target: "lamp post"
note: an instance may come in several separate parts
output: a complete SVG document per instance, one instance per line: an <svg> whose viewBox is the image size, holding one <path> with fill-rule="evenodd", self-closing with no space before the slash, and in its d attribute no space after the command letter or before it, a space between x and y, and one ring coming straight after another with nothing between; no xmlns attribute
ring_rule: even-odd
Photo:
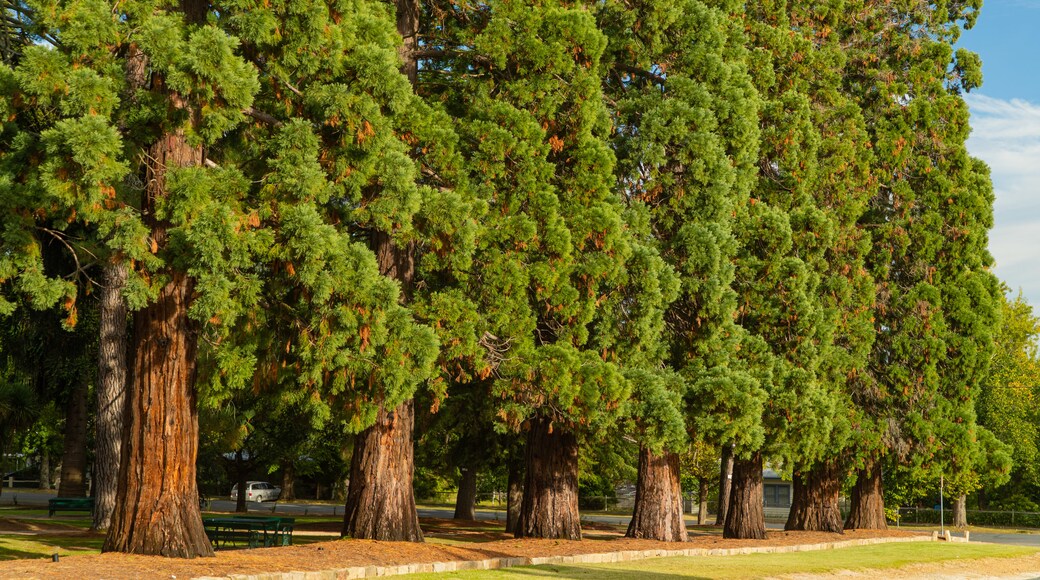
<svg viewBox="0 0 1040 580"><path fill-rule="evenodd" d="M944 496L943 492L944 484L944 477L941 472L940 477L940 534L945 537L944 520Z"/></svg>

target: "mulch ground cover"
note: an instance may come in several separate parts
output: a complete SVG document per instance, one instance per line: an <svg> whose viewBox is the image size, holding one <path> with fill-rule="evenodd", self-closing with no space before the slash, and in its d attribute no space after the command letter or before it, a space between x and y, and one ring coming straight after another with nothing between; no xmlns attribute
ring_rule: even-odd
<svg viewBox="0 0 1040 580"><path fill-rule="evenodd" d="M55 563L48 559L0 561L0 578L125 579L150 578L183 579L198 577L273 572L311 571L361 566L472 560L502 557L529 557L586 554L630 550L706 548L724 548L810 544L864 538L912 536L914 532L898 531L851 531L841 534L810 532L771 532L765 540L726 540L714 529L692 530L690 543L672 543L622 538L623 532L612 526L592 525L585 527L584 541L515 539L504 533L497 522L480 521L463 523L439 519L422 519L422 526L429 541L424 544L333 539L304 545L246 550L221 550L214 557L186 560L122 554L100 554L65 556ZM296 528L299 535L336 533L341 523L334 521L302 524ZM87 538L91 532L80 532Z"/></svg>

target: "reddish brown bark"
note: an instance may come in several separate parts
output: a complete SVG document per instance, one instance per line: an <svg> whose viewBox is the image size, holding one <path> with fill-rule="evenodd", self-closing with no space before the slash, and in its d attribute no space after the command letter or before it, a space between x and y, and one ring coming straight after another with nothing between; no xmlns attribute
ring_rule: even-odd
<svg viewBox="0 0 1040 580"><path fill-rule="evenodd" d="M763 483L762 479L763 461L761 453L756 452L748 459L734 459L733 475L729 506L723 532L723 538L740 539L764 539L766 535L764 516Z"/></svg>
<svg viewBox="0 0 1040 580"><path fill-rule="evenodd" d="M472 521L476 519L475 508L476 503L477 481L477 471L471 468L460 468L461 472L453 519Z"/></svg>
<svg viewBox="0 0 1040 580"><path fill-rule="evenodd" d="M87 464L87 452L86 454L88 425L87 413L89 385L85 377L72 384L66 409L66 417L64 433L64 445L62 457L60 481L58 491L58 497L86 497L85 475Z"/></svg>
<svg viewBox="0 0 1040 580"><path fill-rule="evenodd" d="M135 346L132 379L127 394L124 435L116 509L102 550L189 558L213 555L212 547L204 532L198 502L195 466L198 442L198 420L195 390L197 331L188 314L194 283L184 272L168 271L169 280L159 293L157 300L134 315ZM156 202L166 196L166 169L198 165L202 159L201 148L190 145L181 131L165 135L148 149L145 165L146 198L141 212L150 227L154 247L165 248L167 225L154 219Z"/></svg>
<svg viewBox="0 0 1040 580"><path fill-rule="evenodd" d="M794 478L792 504L785 530L816 531L843 533L843 523L840 510L841 471L835 462L823 462L802 473L796 473Z"/></svg>
<svg viewBox="0 0 1040 580"><path fill-rule="evenodd" d="M722 446L720 467L719 490L717 509L717 516L715 525L724 525L729 505L734 459L733 444L726 444Z"/></svg>
<svg viewBox="0 0 1040 580"><path fill-rule="evenodd" d="M414 405L410 399L392 410L381 409L374 425L357 436L353 452L344 519L343 535L355 538L423 542L423 535L419 526L412 485ZM414 280L414 244L398 245L389 233L373 229L369 241L381 273L400 282L402 304L410 301ZM418 0L395 0L397 30L403 39L399 52L403 61L402 71L414 86L417 79L418 62L413 53L418 44L420 9Z"/></svg>
<svg viewBox="0 0 1040 580"><path fill-rule="evenodd" d="M93 528L99 530L108 529L115 506L123 431L127 375L127 310L122 295L128 273L125 263L116 262L106 266L104 270L104 285L100 292L99 351L98 361L99 371L96 393L94 484L93 494L95 498L93 518Z"/></svg>
<svg viewBox="0 0 1040 580"><path fill-rule="evenodd" d="M642 446L639 453L639 460L634 511L626 533L627 537L677 542L685 542L688 538L683 512L681 489L679 477L679 454L667 452L660 456L654 454Z"/></svg>
<svg viewBox="0 0 1040 580"><path fill-rule="evenodd" d="M419 525L412 486L413 472L413 442L414 408L412 400L408 400L391 411L380 410L374 425L357 436L352 458L343 529L344 536L361 539L422 542L423 535Z"/></svg>
<svg viewBox="0 0 1040 580"><path fill-rule="evenodd" d="M886 530L887 526L884 510L884 503L882 491L883 485L881 467L878 462L872 462L857 473L857 480L852 490L850 513L844 525L845 529L867 529Z"/></svg>
<svg viewBox="0 0 1040 580"><path fill-rule="evenodd" d="M576 435L553 425L549 419L539 417L532 420L526 450L526 467L523 498L515 534L519 539L523 537L579 540L581 536L580 518L578 510L578 445Z"/></svg>

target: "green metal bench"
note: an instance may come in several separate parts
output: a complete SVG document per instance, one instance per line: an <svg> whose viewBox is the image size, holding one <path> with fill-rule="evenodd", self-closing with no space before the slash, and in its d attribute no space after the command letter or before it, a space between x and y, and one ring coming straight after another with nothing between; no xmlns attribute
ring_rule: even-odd
<svg viewBox="0 0 1040 580"><path fill-rule="evenodd" d="M216 548L225 547L243 542L250 548L292 545L292 535L295 519L284 517L248 516L237 515L228 517L212 517L202 518L207 536Z"/></svg>
<svg viewBox="0 0 1040 580"><path fill-rule="evenodd" d="M53 498L48 500L48 505L49 517L53 517L55 512L64 511L81 511L92 512L94 508L94 497L87 497L85 498Z"/></svg>

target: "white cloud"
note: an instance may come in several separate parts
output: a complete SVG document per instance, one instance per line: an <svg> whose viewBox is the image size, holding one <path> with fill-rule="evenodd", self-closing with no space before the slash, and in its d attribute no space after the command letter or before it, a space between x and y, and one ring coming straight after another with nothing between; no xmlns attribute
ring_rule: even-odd
<svg viewBox="0 0 1040 580"><path fill-rule="evenodd" d="M970 108L973 131L967 145L971 154L985 161L991 168L996 199L994 207L995 226L990 235L990 248L997 262L995 273L1016 291L1020 287L1031 304L1040 306L1040 104L1017 99L1004 100L971 93L965 97Z"/></svg>

